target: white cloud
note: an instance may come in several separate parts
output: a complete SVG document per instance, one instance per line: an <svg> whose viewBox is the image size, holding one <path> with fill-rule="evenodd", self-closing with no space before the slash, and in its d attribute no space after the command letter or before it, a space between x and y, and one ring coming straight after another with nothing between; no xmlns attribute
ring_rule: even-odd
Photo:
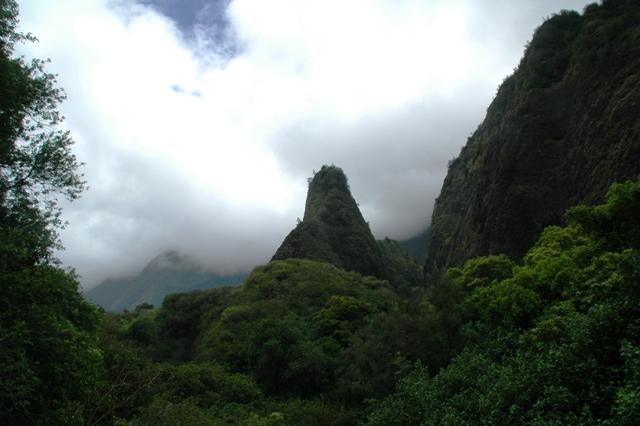
<svg viewBox="0 0 640 426"><path fill-rule="evenodd" d="M344 167L355 195L377 236L408 237L426 226L449 159L455 155L482 118L499 82L518 63L522 47L542 18L560 7L553 1L495 2L398 0L309 1L293 0L233 0L228 18L242 45L239 56L229 59L202 48L204 41L187 44L172 21L147 8L120 3L116 8L106 0L26 1L22 5L22 28L39 36L40 43L25 48L28 55L53 58L51 67L70 96L63 109L77 143L76 154L87 164L85 172L91 188L80 201L65 208L70 225L63 235L67 251L61 255L66 263L77 267L89 286L108 275L132 272L153 256L170 247L195 255L211 267L230 271L266 261L302 213L307 175L327 162ZM563 7L580 7L586 2L569 0Z"/></svg>

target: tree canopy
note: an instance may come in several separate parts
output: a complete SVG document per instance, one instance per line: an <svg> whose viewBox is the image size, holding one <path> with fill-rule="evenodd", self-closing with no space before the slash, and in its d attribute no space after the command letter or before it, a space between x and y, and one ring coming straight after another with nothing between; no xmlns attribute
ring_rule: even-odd
<svg viewBox="0 0 640 426"><path fill-rule="evenodd" d="M638 250L640 226L640 181L632 181L610 187L606 203L596 206L581 206L570 209L566 215L566 227L549 226L518 265L501 255L470 259L463 267L449 269L442 283L432 293L449 302L440 306L459 318L458 327L453 329L464 342L459 353L446 368L431 370L429 363L416 363L414 370L398 383L396 392L372 408L368 424L377 425L495 424L580 424L631 425L640 422L640 369L640 254Z"/></svg>
<svg viewBox="0 0 640 426"><path fill-rule="evenodd" d="M58 109L59 103L65 99L64 93L56 84L56 77L45 70L46 61L39 59L28 61L24 58L15 56L15 44L37 41L32 35L16 32L18 12L17 4L12 0L1 0L0 5L0 84L0 227L2 231L1 250L17 250L13 254L33 263L51 261L52 249L59 243L55 231L61 224L58 203L60 195L75 200L84 189L84 182L78 171L79 164L71 151L72 140L69 133L59 128L63 118Z"/></svg>

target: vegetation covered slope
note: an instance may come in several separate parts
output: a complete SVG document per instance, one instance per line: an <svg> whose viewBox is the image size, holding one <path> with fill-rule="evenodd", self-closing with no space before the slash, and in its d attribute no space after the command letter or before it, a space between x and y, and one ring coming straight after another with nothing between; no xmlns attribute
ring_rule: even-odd
<svg viewBox="0 0 640 426"><path fill-rule="evenodd" d="M398 293L405 294L409 293L418 286L421 286L423 281L423 273L422 269L414 256L410 255L406 247L400 242L386 238L383 240L379 240L378 245L381 251L386 279L391 283Z"/></svg>
<svg viewBox="0 0 640 426"><path fill-rule="evenodd" d="M274 255L273 259L303 258L327 262L344 269L378 277L385 277L385 273L381 251L350 192L346 177L341 168L333 166L324 166L310 180L306 202L304 218L285 239Z"/></svg>
<svg viewBox="0 0 640 426"><path fill-rule="evenodd" d="M570 209L565 227L549 226L523 259L516 262L503 255L474 258L457 268L450 268L438 285L415 291L403 300L387 282L340 269L327 263L298 259L272 262L255 270L242 287L216 289L169 296L160 309L140 308L130 314L106 316L100 336L114 395L109 407L119 407L117 413L130 424L171 424L199 419L199 424L312 425L352 425L364 420L373 425L500 424L569 424L636 425L640 414L640 180L612 186L605 205ZM123 370L131 376L121 383ZM374 398L367 411L362 405Z"/></svg>
<svg viewBox="0 0 640 426"><path fill-rule="evenodd" d="M108 316L103 327L102 337L107 359L119 360L125 353L143 363L136 380L140 391L137 402L129 403L133 390L125 387L114 395L115 404L124 403L118 414L125 418L151 416L156 409L189 401L196 404L187 408L208 420L208 424L301 424L354 424L359 416L357 408L364 397L383 396L391 390L395 379L395 344L383 353L380 346L369 347L371 337L384 328L378 325L399 314L400 302L390 285L385 281L342 270L330 264L302 259L290 259L273 262L255 269L242 287L214 289L168 296L159 310L144 305L129 314ZM123 371L135 368L129 362L115 362L107 367L115 384ZM280 421L269 423L272 412L279 413Z"/></svg>
<svg viewBox="0 0 640 426"><path fill-rule="evenodd" d="M634 0L609 0L586 7L583 16L575 12L563 12L550 18L537 29L516 71L502 83L484 121L470 138L458 157L451 164L433 212L430 251L425 267L427 275L435 277L447 267L460 265L470 257L495 253L519 257L530 247L545 226L559 223L565 209L579 203L594 203L602 197L611 183L636 177L640 172L640 3Z"/></svg>
<svg viewBox="0 0 640 426"><path fill-rule="evenodd" d="M246 278L246 274L226 275L221 275L205 270L174 251L169 251L157 256L151 260L141 273L134 277L128 278L106 280L99 285L87 291L86 295L88 299L107 310L114 311L121 311L125 309L132 309L141 304L146 303L159 306L168 294L180 292L187 292L199 289L211 288L224 285L239 284Z"/></svg>
<svg viewBox="0 0 640 426"><path fill-rule="evenodd" d="M168 296L158 310L147 304L121 314L101 312L81 298L74 275L55 266L50 253L56 242L57 210L49 197L58 193L74 198L82 189L67 134L51 131L59 119L55 107L62 96L37 60L33 65L12 57L13 43L26 38L15 33L16 2L0 0L0 76L0 168L0 411L4 423L20 425L295 425L431 425L518 424L547 425L636 425L640 423L640 180L612 186L604 205L575 207L566 214L566 226L549 226L522 259L498 255L470 259L461 267L449 268L438 285L399 292L385 280L342 269L329 263L305 259L276 260L256 269L243 285ZM394 270L403 275L413 270L397 243L386 240L375 246L393 259ZM326 201L309 203L313 218L333 203L330 186ZM622 7L622 2L607 2L602 6L590 7L587 13L596 14ZM29 125L29 117L36 117L43 127ZM343 223L324 221L339 230ZM335 175L341 189L347 182Z"/></svg>
<svg viewBox="0 0 640 426"><path fill-rule="evenodd" d="M457 318L457 331L463 342L461 353L448 366L437 371L428 364L417 363L413 372L400 381L394 394L374 406L369 415L369 425L387 425L488 424L636 425L640 420L640 180L610 187L605 205L572 208L566 215L567 226L549 226L518 265L502 255L471 259L463 267L449 269L441 284L431 289L429 299Z"/></svg>

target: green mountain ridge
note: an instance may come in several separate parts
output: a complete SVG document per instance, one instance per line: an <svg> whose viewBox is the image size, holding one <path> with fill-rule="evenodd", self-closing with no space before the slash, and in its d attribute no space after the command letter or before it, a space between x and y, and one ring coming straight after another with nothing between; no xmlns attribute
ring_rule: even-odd
<svg viewBox="0 0 640 426"><path fill-rule="evenodd" d="M546 20L536 31L516 71L504 80L488 110L483 122L469 139L458 157L451 163L440 194L436 201L431 222L431 248L425 265L426 275L435 278L450 266L459 266L467 259L480 255L503 253L515 258L520 257L531 246L545 226L561 223L564 210L579 203L592 204L601 200L610 184L640 175L640 6L637 1L614 0L587 6L583 15L566 10Z"/></svg>

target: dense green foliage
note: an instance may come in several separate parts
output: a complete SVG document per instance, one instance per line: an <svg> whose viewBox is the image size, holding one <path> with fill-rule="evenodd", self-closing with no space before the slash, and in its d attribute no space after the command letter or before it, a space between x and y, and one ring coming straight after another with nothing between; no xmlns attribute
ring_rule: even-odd
<svg viewBox="0 0 640 426"><path fill-rule="evenodd" d="M53 266L52 251L58 244L56 229L60 224L57 197L76 198L83 189L83 183L77 172L76 158L70 153L71 140L68 133L56 129L61 120L56 106L65 96L55 85L55 78L44 71L44 61L36 60L29 62L14 56L15 44L34 39L16 32L17 6L13 0L0 0L0 384L0 416L5 424L83 424L91 416L92 400L102 376L102 357L95 334L98 318L94 307L85 302L78 292L78 285L74 275Z"/></svg>
<svg viewBox="0 0 640 426"><path fill-rule="evenodd" d="M13 0L3 0L0 4L0 103L0 230L0 244L4 250L15 250L17 255L26 262L33 263L48 261L57 242L55 227L60 224L57 194L74 199L82 192L84 183L76 171L78 165L69 148L72 142L68 133L57 129L62 120L56 106L65 98L63 92L55 86L55 77L44 70L45 61L35 59L30 62L14 55L15 44L34 40L32 36L16 33L18 7Z"/></svg>
<svg viewBox="0 0 640 426"><path fill-rule="evenodd" d="M102 361L95 334L97 319L95 309L83 300L77 289L77 284L73 276L55 267L39 265L13 270L3 269L0 273L0 381L0 411L4 420L10 424L82 424L84 412L101 377Z"/></svg>
<svg viewBox="0 0 640 426"><path fill-rule="evenodd" d="M473 258L462 267L449 269L436 286L426 289L411 287L400 293L387 282L340 269L327 263L298 259L275 261L256 269L241 287L214 289L170 296L159 310L145 305L128 314L107 317L101 335L112 386L125 390L111 399L112 412L132 425L174 421L189 424L355 424L359 422L384 425L439 424L637 424L638 416L640 333L640 181L611 186L606 204L590 207L580 206L567 211L565 227L549 226L532 249L518 263L503 255Z"/></svg>
<svg viewBox="0 0 640 426"><path fill-rule="evenodd" d="M465 343L463 351L445 369L431 370L433 377L421 363L398 383L397 391L370 412L369 423L377 425L468 424L637 424L640 420L638 367L640 360L640 181L611 186L606 204L593 207L582 206L568 210L566 227L549 226L519 266L502 256L471 259L463 267L450 269L434 294L447 294L452 303L446 305L459 319L458 332Z"/></svg>
<svg viewBox="0 0 640 426"><path fill-rule="evenodd" d="M163 400L177 403L188 397L191 402L210 412L222 410L234 416L271 414L264 410L276 404L283 419L292 424L297 415L308 416L310 424L352 424L355 420L354 408L370 391L361 389L363 378L359 369L365 366L348 362L359 349L364 333L373 334L372 326L382 318L399 312L399 300L387 282L339 269L330 264L300 259L275 261L256 269L240 288L223 288L175 295L167 298L159 310L142 307L131 313L112 317L118 324L108 334L119 344L133 349L155 369L167 362L174 363L172 377L159 375L155 390L169 385L170 390L163 393ZM227 379L206 379L203 385L189 385L191 390L199 388L209 397L175 389L181 381L175 374L197 374L201 377L206 374L228 375ZM391 391L394 381L391 366L380 366L384 384L378 397ZM263 393L288 402L270 402L263 397Z"/></svg>
<svg viewBox="0 0 640 426"><path fill-rule="evenodd" d="M0 416L5 424L64 425L357 425L449 425L566 424L635 425L640 423L640 180L612 185L603 205L574 207L566 212L564 226L549 226L520 259L500 254L474 258L441 274L428 288L420 286L420 269L399 243L389 240L375 242L350 193L342 170L324 166L310 182L305 218L283 244L274 261L255 269L242 285L169 295L158 309L147 302L120 314L101 312L81 298L74 274L56 267L50 253L57 243L58 212L55 195L75 198L83 188L68 135L55 129L60 120L56 107L62 96L40 61L29 63L13 56L14 43L32 39L16 33L17 6L13 1L0 0L0 329ZM549 20L537 32L522 63L532 62L505 83L492 108L501 109L513 84L540 91L554 87L581 66L606 68L606 60L635 50L637 7L633 1L612 0L587 8L583 17L567 11ZM619 35L617 47L604 48L591 38L599 32ZM563 50L570 47L584 53L578 42L596 46L588 57ZM615 108L632 108L626 98ZM460 160L451 167L475 167ZM536 190L520 186L520 196ZM504 239L520 238L521 233L505 234ZM632 94L638 86L624 86ZM450 237L465 231L462 225ZM637 74L627 75L632 85Z"/></svg>
<svg viewBox="0 0 640 426"><path fill-rule="evenodd" d="M256 269L242 287L234 303L225 309L217 320L213 322L203 338L200 358L215 360L231 366L234 370L247 371L271 394L308 396L330 391L334 388L339 366L338 353L357 329L365 325L374 314L395 309L397 304L396 298L387 283L353 273L347 273L330 265L306 260L275 261L264 267Z"/></svg>

